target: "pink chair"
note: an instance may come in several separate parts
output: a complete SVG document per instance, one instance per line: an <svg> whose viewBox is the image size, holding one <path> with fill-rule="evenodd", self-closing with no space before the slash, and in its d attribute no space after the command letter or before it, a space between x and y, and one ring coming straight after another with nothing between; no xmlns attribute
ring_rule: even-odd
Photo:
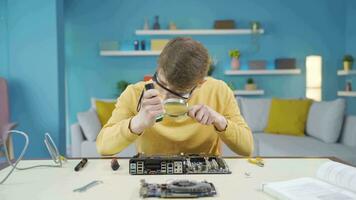
<svg viewBox="0 0 356 200"><path fill-rule="evenodd" d="M14 158L13 146L12 142L12 138L10 136L6 141L2 140L7 136L7 132L10 130L14 129L16 127L16 123L10 123L9 120L9 108L8 95L7 84L6 80L0 77L0 147L4 145L5 141L8 148L8 150L7 148L9 155L10 159ZM0 152L0 156L5 156L5 154Z"/></svg>

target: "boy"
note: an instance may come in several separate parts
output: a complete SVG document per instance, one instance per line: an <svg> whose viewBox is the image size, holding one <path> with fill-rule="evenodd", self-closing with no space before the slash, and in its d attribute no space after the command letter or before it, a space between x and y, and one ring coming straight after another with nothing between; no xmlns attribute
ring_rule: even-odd
<svg viewBox="0 0 356 200"><path fill-rule="evenodd" d="M202 44L189 38L175 38L166 45L159 58L157 70L152 80L148 82L140 82L129 86L120 96L110 119L100 132L96 142L98 152L103 155L112 155L121 151L131 143L136 141L136 147L138 152L150 155L176 155L182 153L202 153L212 155L221 155L220 145L221 141L237 154L245 156L251 155L253 150L253 137L251 131L240 114L233 92L224 82L210 77L206 77L209 66L209 57L208 52ZM160 122L156 122L156 117L164 113L162 100L167 98L176 98L184 100L191 106L186 116L177 118L166 117ZM153 83L155 89L144 91L144 86L148 83Z"/></svg>

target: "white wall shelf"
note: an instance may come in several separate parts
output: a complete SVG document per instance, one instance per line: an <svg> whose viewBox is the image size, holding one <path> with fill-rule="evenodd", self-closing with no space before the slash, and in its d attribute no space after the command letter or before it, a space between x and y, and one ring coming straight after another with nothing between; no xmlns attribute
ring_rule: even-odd
<svg viewBox="0 0 356 200"><path fill-rule="evenodd" d="M286 75L301 74L301 69L276 69L270 70L266 69L264 70L227 70L225 71L225 75Z"/></svg>
<svg viewBox="0 0 356 200"><path fill-rule="evenodd" d="M338 91L337 94L338 96L349 97L356 97L356 91Z"/></svg>
<svg viewBox="0 0 356 200"><path fill-rule="evenodd" d="M250 96L257 95L264 95L264 90L234 90L234 95L241 96L247 96L252 95Z"/></svg>
<svg viewBox="0 0 356 200"><path fill-rule="evenodd" d="M244 35L253 34L252 30L250 29L183 29L179 30L136 30L135 34L138 35ZM261 29L260 29L258 33L263 34L265 30Z"/></svg>
<svg viewBox="0 0 356 200"><path fill-rule="evenodd" d="M344 71L346 70L338 70L337 73L338 76L355 75L356 75L356 70Z"/></svg>
<svg viewBox="0 0 356 200"><path fill-rule="evenodd" d="M160 55L161 51L152 51L148 50L140 51L128 51L110 50L102 50L101 52L100 50L100 55L103 56L156 56Z"/></svg>

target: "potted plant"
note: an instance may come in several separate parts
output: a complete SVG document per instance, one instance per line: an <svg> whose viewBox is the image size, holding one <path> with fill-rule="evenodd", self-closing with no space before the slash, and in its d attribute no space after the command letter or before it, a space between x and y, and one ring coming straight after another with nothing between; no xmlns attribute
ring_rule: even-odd
<svg viewBox="0 0 356 200"><path fill-rule="evenodd" d="M261 25L260 22L257 21L253 21L249 24L251 25L251 29L253 33L259 33L257 32L261 29Z"/></svg>
<svg viewBox="0 0 356 200"><path fill-rule="evenodd" d="M120 81L118 81L116 85L117 91L118 89L118 94L120 95L127 87L130 83L126 81L122 80Z"/></svg>
<svg viewBox="0 0 356 200"><path fill-rule="evenodd" d="M345 55L343 61L343 66L345 71L348 71L352 69L352 65L354 60L353 56L349 55Z"/></svg>
<svg viewBox="0 0 356 200"><path fill-rule="evenodd" d="M215 69L215 66L211 63L210 62L209 68L207 74L208 76L212 76L213 73Z"/></svg>
<svg viewBox="0 0 356 200"><path fill-rule="evenodd" d="M209 60L209 68L207 74L208 76L212 76L213 73L216 67L217 63L217 59L214 57L210 57Z"/></svg>
<svg viewBox="0 0 356 200"><path fill-rule="evenodd" d="M239 62L240 55L240 51L238 49L234 49L229 51L229 55L231 58L231 67L233 70L237 70L240 69L240 60Z"/></svg>
<svg viewBox="0 0 356 200"><path fill-rule="evenodd" d="M252 78L248 78L247 82L245 86L245 90L250 90L248 91L255 90L257 89L257 86Z"/></svg>

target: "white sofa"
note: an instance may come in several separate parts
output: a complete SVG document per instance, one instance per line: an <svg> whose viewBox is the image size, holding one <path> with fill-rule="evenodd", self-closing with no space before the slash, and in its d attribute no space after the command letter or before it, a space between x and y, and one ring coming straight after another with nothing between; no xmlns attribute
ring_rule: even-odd
<svg viewBox="0 0 356 200"><path fill-rule="evenodd" d="M303 137L266 133L263 131L267 124L271 99L251 99L243 98L237 100L243 116L253 132L255 143L255 155L277 157L330 157L328 156L336 157L353 164L356 164L356 116L348 115L344 115L345 106L345 102L342 98L331 102L314 102L309 111L306 127L305 136ZM331 140L324 136L328 133L333 135L335 141L329 141L325 142L320 138L324 137L324 140Z"/></svg>
<svg viewBox="0 0 356 200"><path fill-rule="evenodd" d="M265 133L263 131L267 123L271 99L256 99L244 98L238 100L241 112L253 132L255 140L255 150L254 155L264 156L309 157L334 156L353 164L356 164L356 116L344 116L344 111L338 113L341 114L341 127L336 127L340 132L335 134L338 140L335 142L326 142L314 136L307 134L303 137L280 135ZM83 129L78 123L71 125L72 157L96 157L101 156L96 152L95 140L90 141L84 136ZM306 132L313 129L313 123L317 124L314 119L318 120L318 116L311 117L311 115L316 114L325 106L330 107L329 104L318 107L317 103L313 103L314 108L309 113ZM121 156L131 156L136 154L134 143L122 152L117 155ZM223 144L222 150L224 156L236 155ZM324 124L322 118L319 121L319 128L324 128L325 124L331 124L326 120ZM86 111L92 115L96 113L91 111ZM318 130L316 126L313 131ZM339 99L338 102L345 102ZM321 112L325 112L324 108ZM333 112L332 108L329 112Z"/></svg>
<svg viewBox="0 0 356 200"><path fill-rule="evenodd" d="M86 158L95 157L100 157L101 155L97 152L96 147L96 142L94 141L89 141L85 136L83 132L83 130L79 123L74 123L76 124L71 125L71 157L88 157ZM123 151L116 155L123 157L130 157L136 154L136 149L134 143L127 148Z"/></svg>
<svg viewBox="0 0 356 200"><path fill-rule="evenodd" d="M96 138L102 126L96 112L96 101L111 103L116 103L116 99L105 99L91 98L90 102L91 104L90 109L84 112L77 113L77 117L78 121L77 123L71 125L71 148L70 157L102 157L97 151L96 146ZM116 155L123 157L130 157L136 154L136 151L134 143L127 148L123 151Z"/></svg>

